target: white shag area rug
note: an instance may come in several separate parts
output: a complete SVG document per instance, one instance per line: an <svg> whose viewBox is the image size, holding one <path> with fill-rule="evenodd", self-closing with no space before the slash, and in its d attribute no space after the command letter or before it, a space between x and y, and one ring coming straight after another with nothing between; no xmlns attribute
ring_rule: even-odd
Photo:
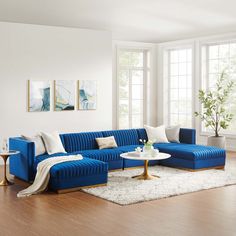
<svg viewBox="0 0 236 236"><path fill-rule="evenodd" d="M127 205L147 201L159 199L203 190L236 184L236 172L230 169L222 170L209 170L193 172L160 166L155 166L153 167L149 167L149 174L157 175L162 178L151 180L138 180L130 177L143 173L143 168L124 170L125 171L109 172L108 182L107 186L84 189L82 191L118 204L121 205Z"/></svg>

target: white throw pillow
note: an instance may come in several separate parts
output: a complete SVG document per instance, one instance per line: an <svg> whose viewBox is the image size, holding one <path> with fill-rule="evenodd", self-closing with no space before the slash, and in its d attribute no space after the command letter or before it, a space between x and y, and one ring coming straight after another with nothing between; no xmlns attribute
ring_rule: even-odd
<svg viewBox="0 0 236 236"><path fill-rule="evenodd" d="M163 125L157 127L153 127L145 125L144 126L144 127L147 133L148 139L149 140L153 141L155 143L168 143L168 139L167 139L165 130L165 126Z"/></svg>
<svg viewBox="0 0 236 236"><path fill-rule="evenodd" d="M54 132L50 134L51 133L41 132L42 137L45 144L45 145L47 152L49 155L57 153L66 153L66 152L63 146L58 132Z"/></svg>
<svg viewBox="0 0 236 236"><path fill-rule="evenodd" d="M113 148L117 147L117 144L115 139L114 136L109 136L111 137L100 138L96 138L96 141L100 150L101 149Z"/></svg>
<svg viewBox="0 0 236 236"><path fill-rule="evenodd" d="M30 137L23 135L21 135L24 139L35 143L35 156L41 155L45 153L46 153L45 145L44 144L41 136L39 135L35 135L37 136Z"/></svg>
<svg viewBox="0 0 236 236"><path fill-rule="evenodd" d="M175 142L180 143L179 138L180 129L180 125L178 125L174 126L166 127L166 135L169 142Z"/></svg>

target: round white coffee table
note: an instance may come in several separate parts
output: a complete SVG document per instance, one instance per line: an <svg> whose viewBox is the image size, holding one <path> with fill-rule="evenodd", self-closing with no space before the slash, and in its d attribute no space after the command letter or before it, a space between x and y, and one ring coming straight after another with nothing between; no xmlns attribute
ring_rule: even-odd
<svg viewBox="0 0 236 236"><path fill-rule="evenodd" d="M148 172L148 162L152 160L161 160L166 159L171 157L171 155L166 153L162 153L160 152L154 157L153 157L149 155L144 155L146 154L139 155L135 152L129 152L119 155L123 158L133 160L143 160L144 162L144 172L140 175L134 176L131 178L135 178L141 180L150 180L158 178L160 178L159 176L155 175L150 175Z"/></svg>

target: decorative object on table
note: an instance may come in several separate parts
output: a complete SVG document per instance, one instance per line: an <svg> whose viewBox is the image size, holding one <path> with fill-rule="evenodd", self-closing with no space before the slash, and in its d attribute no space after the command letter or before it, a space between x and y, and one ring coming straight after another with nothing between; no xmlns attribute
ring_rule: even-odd
<svg viewBox="0 0 236 236"><path fill-rule="evenodd" d="M185 170L167 167L158 165L149 167L149 171L150 175L158 173L161 178L157 180L147 181L137 181L131 177L137 175L138 175L142 168L122 171L110 172L108 174L108 182L107 186L102 187L82 189L82 191L87 193L121 205L126 205L171 197L194 192L236 184L236 174L234 169L231 170L227 168L223 171L217 170L207 170L195 172L190 172Z"/></svg>
<svg viewBox="0 0 236 236"><path fill-rule="evenodd" d="M115 139L114 136L108 136L110 137L96 138L96 141L98 145L99 149L100 149L116 148L117 146L117 144Z"/></svg>
<svg viewBox="0 0 236 236"><path fill-rule="evenodd" d="M20 153L17 151L2 151L4 152L0 152L0 156L1 156L4 162L4 179L0 182L0 186L6 186L14 184L8 180L7 177L6 169L7 165L7 160L9 156L14 155Z"/></svg>
<svg viewBox="0 0 236 236"><path fill-rule="evenodd" d="M136 149L135 147L135 151L140 154L142 152L142 148L141 147L137 147Z"/></svg>
<svg viewBox="0 0 236 236"><path fill-rule="evenodd" d="M156 157L159 153L159 149L152 149L151 151L151 155L152 157Z"/></svg>
<svg viewBox="0 0 236 236"><path fill-rule="evenodd" d="M232 90L234 86L234 82L227 79L227 75L224 70L220 76L216 83L216 87L214 89L203 91L205 90L199 90L199 100L202 106L202 112L195 112L195 116L199 116L204 123L206 128L209 128L213 130L215 134L214 136L209 136L207 142L208 146L214 146L226 149L225 148L225 137L219 135L220 130L228 128L234 115L227 111L227 102L229 101Z"/></svg>
<svg viewBox="0 0 236 236"><path fill-rule="evenodd" d="M54 109L55 111L59 111L74 110L75 108L75 81L69 80L60 80L58 81L54 81Z"/></svg>
<svg viewBox="0 0 236 236"><path fill-rule="evenodd" d="M182 126L178 125L174 125L176 126L170 126L165 128L166 135L169 142L173 142L180 143L179 139L180 127Z"/></svg>
<svg viewBox="0 0 236 236"><path fill-rule="evenodd" d="M44 143L42 139L41 135L36 135L32 137L27 136L23 135L21 135L23 139L27 140L31 142L34 142L35 146L35 156L41 155L46 153L46 151Z"/></svg>
<svg viewBox="0 0 236 236"><path fill-rule="evenodd" d="M31 112L35 112L50 111L50 81L28 81L28 111Z"/></svg>
<svg viewBox="0 0 236 236"><path fill-rule="evenodd" d="M7 139L3 139L2 146L2 152L7 152L8 150L8 143Z"/></svg>
<svg viewBox="0 0 236 236"><path fill-rule="evenodd" d="M163 125L157 127L153 127L146 125L144 125L144 127L146 131L148 139L149 140L155 140L155 143L167 143L169 142L166 135L165 126Z"/></svg>
<svg viewBox="0 0 236 236"><path fill-rule="evenodd" d="M140 180L152 180L160 177L156 175L150 175L148 172L148 162L150 161L157 160L161 160L166 159L171 157L171 155L166 153L155 153L158 155L152 156L151 157L150 153L144 153L146 152L141 153L141 155L136 156L138 154L135 152L128 152L126 153L122 153L120 156L123 158L133 160L143 160L144 162L144 169L143 173L132 177L133 178ZM132 155L135 154L137 154L136 155Z"/></svg>
<svg viewBox="0 0 236 236"><path fill-rule="evenodd" d="M155 143L151 140L148 140L148 141L140 139L139 141L144 145L143 148L143 153L150 153L153 148L154 150L153 143Z"/></svg>
<svg viewBox="0 0 236 236"><path fill-rule="evenodd" d="M140 147L137 147L135 150L135 152L129 152L129 155L132 155L142 157L146 155L149 155L151 157L155 157L159 154L159 150L157 149L151 148L151 149L147 151L142 151L144 150Z"/></svg>
<svg viewBox="0 0 236 236"><path fill-rule="evenodd" d="M78 90L79 100L79 109L82 110L95 110L97 107L97 82L92 80L81 80L78 82L79 92Z"/></svg>

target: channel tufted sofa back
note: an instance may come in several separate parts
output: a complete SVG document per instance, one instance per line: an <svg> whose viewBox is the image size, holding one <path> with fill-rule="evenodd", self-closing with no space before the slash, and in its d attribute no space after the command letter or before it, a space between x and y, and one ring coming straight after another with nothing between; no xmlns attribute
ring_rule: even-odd
<svg viewBox="0 0 236 236"><path fill-rule="evenodd" d="M62 134L61 137L62 142L64 145L65 150L69 153L76 152L84 150L87 150L98 149L97 143L96 142L96 138L103 137L103 136L102 132L84 132L80 133L76 133Z"/></svg>
<svg viewBox="0 0 236 236"><path fill-rule="evenodd" d="M121 130L117 130L105 131L102 132L104 137L113 136L115 137L116 142L118 146L135 145L139 145L139 141L138 134L136 129L125 129Z"/></svg>
<svg viewBox="0 0 236 236"><path fill-rule="evenodd" d="M114 136L118 146L135 145L139 145L139 138L138 133L136 129L126 129L122 130L113 130L97 132L89 132L75 133L61 134L60 136L65 149L68 153L76 152L85 150L89 150L98 149L96 138L112 136Z"/></svg>

